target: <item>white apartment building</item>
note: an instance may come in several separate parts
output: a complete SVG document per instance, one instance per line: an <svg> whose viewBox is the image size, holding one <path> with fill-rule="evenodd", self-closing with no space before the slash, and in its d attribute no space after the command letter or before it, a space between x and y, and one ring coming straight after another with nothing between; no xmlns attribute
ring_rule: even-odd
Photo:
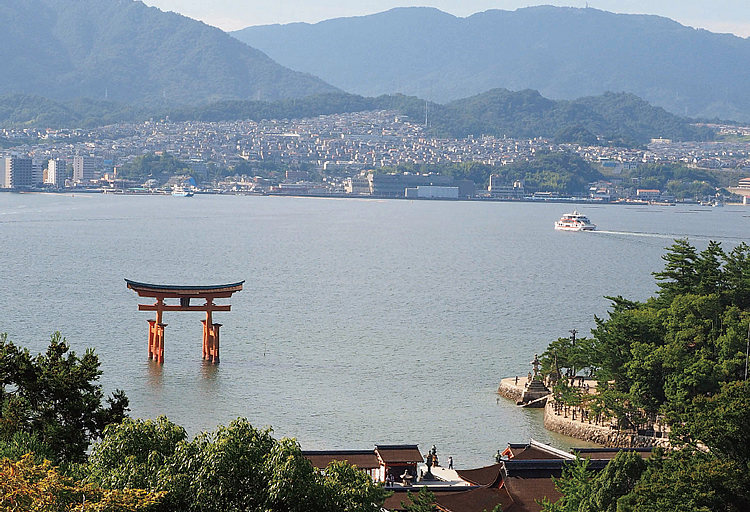
<svg viewBox="0 0 750 512"><path fill-rule="evenodd" d="M65 161L57 159L51 159L48 163L47 173L45 183L51 185L56 188L62 188L65 186L66 172L66 165Z"/></svg>
<svg viewBox="0 0 750 512"><path fill-rule="evenodd" d="M93 158L82 156L75 156L73 159L73 180L77 182L89 182L95 178L96 160Z"/></svg>

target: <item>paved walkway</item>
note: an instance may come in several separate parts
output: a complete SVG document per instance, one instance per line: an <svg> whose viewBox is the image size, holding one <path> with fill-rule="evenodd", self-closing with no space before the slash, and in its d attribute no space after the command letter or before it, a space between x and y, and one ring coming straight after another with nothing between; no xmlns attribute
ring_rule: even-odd
<svg viewBox="0 0 750 512"><path fill-rule="evenodd" d="M525 386L528 381L526 376L515 377L505 378L501 380L501 384L510 388L515 388L519 393L523 393ZM596 391L597 381L593 379L584 379L582 388L588 385L588 392L593 395ZM576 379L576 388L579 388L579 381Z"/></svg>

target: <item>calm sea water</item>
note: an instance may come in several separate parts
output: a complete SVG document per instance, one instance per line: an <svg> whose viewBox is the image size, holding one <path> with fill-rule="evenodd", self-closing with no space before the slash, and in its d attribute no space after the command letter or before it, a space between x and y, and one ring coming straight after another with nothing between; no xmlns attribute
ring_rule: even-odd
<svg viewBox="0 0 750 512"><path fill-rule="evenodd" d="M78 353L93 346L102 362L104 388L123 388L131 400L132 416L150 418L164 414L193 434L244 416L257 426L272 426L277 436L296 436L305 449L370 449L377 443L419 443L424 451L434 443L444 458L451 454L459 468L489 464L496 450L531 437L565 448L580 442L544 431L540 411L520 410L494 393L502 377L527 374L533 356L572 328L587 336L596 316L606 316L609 294L642 301L657 289L650 273L664 268L661 256L674 237L687 237L702 250L710 239L721 241L727 249L749 238L750 210L742 207L581 206L602 231L591 233L554 232L552 223L572 207L558 204L398 201L221 196L174 197L0 194L0 331L35 352L43 351L51 333L59 329ZM221 324L222 364L213 366L201 362L201 313L166 313L166 362L163 368L147 360L147 312L137 312L138 297L125 286L124 278L164 284L219 284L246 280L245 289L230 300L232 311L213 316Z"/></svg>

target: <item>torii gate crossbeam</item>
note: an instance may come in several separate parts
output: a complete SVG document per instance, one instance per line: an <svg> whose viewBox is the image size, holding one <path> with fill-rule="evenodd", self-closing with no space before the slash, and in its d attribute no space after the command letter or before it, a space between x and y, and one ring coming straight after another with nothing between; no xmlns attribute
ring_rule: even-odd
<svg viewBox="0 0 750 512"><path fill-rule="evenodd" d="M231 311L231 305L214 305L214 300L220 298L229 298L234 293L242 290L244 281L227 285L205 286L190 286L160 285L137 282L125 279L128 288L133 290L141 297L147 297L155 299L155 304L138 304L139 311L156 311L156 319L148 320L149 328L148 354L150 359L155 359L159 364L164 364L164 328L168 325L163 323L163 311L206 311L206 319L202 320L203 326L203 347L202 351L203 359L213 363L220 363L219 344L219 330L221 324L213 323L212 315L213 311ZM206 303L198 305L190 305L191 299L204 299ZM165 299L179 299L179 304L166 304Z"/></svg>

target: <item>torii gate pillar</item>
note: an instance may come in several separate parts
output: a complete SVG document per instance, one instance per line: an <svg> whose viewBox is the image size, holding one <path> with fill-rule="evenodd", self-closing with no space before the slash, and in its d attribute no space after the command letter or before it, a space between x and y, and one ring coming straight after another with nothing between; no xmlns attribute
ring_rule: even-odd
<svg viewBox="0 0 750 512"><path fill-rule="evenodd" d="M134 290L141 297L150 297L156 299L155 304L138 304L139 311L156 311L156 319L149 320L148 356L160 364L164 364L164 333L166 325L162 320L164 311L204 311L207 319L203 320L203 342L202 355L203 359L215 364L220 363L219 343L220 339L219 331L222 324L213 323L212 315L213 311L231 311L231 305L214 305L214 298L229 298L234 293L242 290L244 281L228 285L208 286L188 286L158 285L134 282L126 279L127 287ZM190 305L192 298L205 299L205 304L199 305ZM179 299L180 305L166 304L164 299Z"/></svg>

